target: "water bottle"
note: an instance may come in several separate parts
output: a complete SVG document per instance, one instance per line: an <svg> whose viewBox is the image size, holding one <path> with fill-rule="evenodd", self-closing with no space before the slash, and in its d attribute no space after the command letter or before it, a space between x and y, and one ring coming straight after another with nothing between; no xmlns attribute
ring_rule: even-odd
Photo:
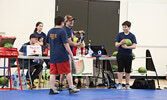
<svg viewBox="0 0 167 100"><path fill-rule="evenodd" d="M86 55L86 48L83 48L83 56Z"/></svg>
<svg viewBox="0 0 167 100"><path fill-rule="evenodd" d="M91 40L89 40L88 49L88 54L91 58L92 57L93 51L91 48L91 43L90 45Z"/></svg>
<svg viewBox="0 0 167 100"><path fill-rule="evenodd" d="M84 35L82 34L80 34L81 40L80 38L80 42L82 42L84 38Z"/></svg>
<svg viewBox="0 0 167 100"><path fill-rule="evenodd" d="M80 57L81 55L81 48L78 48L79 54Z"/></svg>
<svg viewBox="0 0 167 100"><path fill-rule="evenodd" d="M77 48L76 55L77 56L81 56L81 48Z"/></svg>

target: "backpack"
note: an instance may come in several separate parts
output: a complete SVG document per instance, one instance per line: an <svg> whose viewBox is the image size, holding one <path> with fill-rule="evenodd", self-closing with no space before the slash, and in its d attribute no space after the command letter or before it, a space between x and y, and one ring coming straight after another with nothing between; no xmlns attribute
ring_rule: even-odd
<svg viewBox="0 0 167 100"><path fill-rule="evenodd" d="M108 80L108 85L109 87L107 88L115 88L115 84L114 80L112 80L111 76L106 70L105 75L106 73L106 77Z"/></svg>

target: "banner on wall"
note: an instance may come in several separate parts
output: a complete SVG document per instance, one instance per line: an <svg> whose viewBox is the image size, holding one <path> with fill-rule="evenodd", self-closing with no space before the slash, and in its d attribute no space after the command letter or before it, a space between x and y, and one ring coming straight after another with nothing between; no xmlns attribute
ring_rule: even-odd
<svg viewBox="0 0 167 100"><path fill-rule="evenodd" d="M79 58L75 58L74 60L76 67L76 74L73 74L73 76L93 76L93 59L88 58L78 57Z"/></svg>

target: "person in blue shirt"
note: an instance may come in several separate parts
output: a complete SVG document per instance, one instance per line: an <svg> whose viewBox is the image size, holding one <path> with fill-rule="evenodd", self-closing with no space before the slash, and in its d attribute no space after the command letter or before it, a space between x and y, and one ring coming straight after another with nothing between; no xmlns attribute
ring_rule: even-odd
<svg viewBox="0 0 167 100"><path fill-rule="evenodd" d="M49 47L46 46L46 40L45 42L46 36L47 35L43 32L42 31L43 27L43 23L41 22L37 22L35 26L34 33L35 34L38 36L38 43L42 48L42 56L47 56L46 52L45 54L45 49ZM51 60L47 59L42 60L44 59L34 59L34 62L40 63L42 66L44 62L46 63L47 67L48 69L49 67L49 61ZM44 82L41 78L40 82ZM41 75L42 77L42 72L40 73Z"/></svg>
<svg viewBox="0 0 167 100"><path fill-rule="evenodd" d="M67 34L62 28L64 25L64 18L60 16L57 16L55 19L55 27L49 30L48 34L47 35L46 42L49 43L50 51L50 89L49 94L58 94L59 92L55 86L55 75L67 74L66 75L66 76L69 86L69 92L70 94L75 93L80 91L79 89L75 89L77 88L73 85L72 78L71 70L70 66L69 57L68 55L70 55L70 58L73 59L73 55L70 48L69 43L67 36Z"/></svg>
<svg viewBox="0 0 167 100"><path fill-rule="evenodd" d="M38 78L40 73L42 72L43 66L40 64L32 61L34 60L32 58L30 61L30 72L32 83L34 80L34 79ZM29 40L30 38L30 41L26 43L24 43L24 44L20 49L19 51L19 55L23 55L23 51L24 45L40 45L36 42L38 42L38 36L35 34L31 34ZM28 60L24 60L23 62L23 59L19 59L19 63L22 68L24 65L24 68L28 68ZM30 79L29 81L28 70L26 76L26 77L28 85L31 86ZM32 88L35 88L36 87L34 83Z"/></svg>
<svg viewBox="0 0 167 100"><path fill-rule="evenodd" d="M46 47L47 49L45 39L46 39L46 35L43 31L42 33L43 26L43 23L42 22L38 22L37 21L36 26L34 30L34 35L35 33L38 37L38 45L39 43L42 47L42 51L45 52Z"/></svg>
<svg viewBox="0 0 167 100"><path fill-rule="evenodd" d="M65 26L64 24L63 28L67 33L67 35L69 42L71 50L73 51L73 47L77 47L82 45L82 43L80 42L77 43L73 42L73 39L74 35L78 34L82 34L86 33L82 30L78 31L74 31L72 27L73 27L75 19L75 18L70 15L67 15L63 18L65 18Z"/></svg>
<svg viewBox="0 0 167 100"><path fill-rule="evenodd" d="M136 44L137 44L136 38L134 34L130 32L131 24L131 22L127 21L126 21L122 24L123 32L120 33L116 36L115 45L118 49L117 59L118 67L118 80L119 84L117 88L118 89L122 89L122 84L123 70L125 67L125 75L126 85L126 89L130 89L130 87L129 83L131 70L132 60L133 56L132 58L132 49L135 49L136 48ZM130 46L128 46L124 43L126 42L125 39L130 39L132 43L132 45Z"/></svg>
<svg viewBox="0 0 167 100"><path fill-rule="evenodd" d="M46 40L46 35L43 31L42 33L43 25L43 23L42 22L38 22L37 21L36 26L34 30L34 35L35 33L38 37L38 44L42 46L42 54L43 56L47 56L45 53L45 49L48 48L46 44L45 38ZM35 60L35 62L37 62L41 64L42 66L43 64L44 61L47 65L48 67L49 65L49 60L45 59L46 60L38 59L40 60Z"/></svg>
<svg viewBox="0 0 167 100"><path fill-rule="evenodd" d="M78 47L84 44L81 43L83 42L79 42L77 43L73 41L74 35L80 34L84 34L85 32L82 30L78 31L74 31L72 27L73 27L75 18L70 15L67 15L63 18L65 18L65 25L63 27L64 30L66 31L70 47L72 52L73 52L73 47ZM63 84L62 84L64 80L64 75L60 75L59 89L57 90L62 91ZM80 84L77 85L77 87L81 87L81 81L80 77L78 80L78 84L79 82ZM74 62L73 65L71 59L70 62L71 68L75 68ZM73 77L73 81L75 85L76 84L75 81L75 77ZM72 74L75 74L73 71Z"/></svg>

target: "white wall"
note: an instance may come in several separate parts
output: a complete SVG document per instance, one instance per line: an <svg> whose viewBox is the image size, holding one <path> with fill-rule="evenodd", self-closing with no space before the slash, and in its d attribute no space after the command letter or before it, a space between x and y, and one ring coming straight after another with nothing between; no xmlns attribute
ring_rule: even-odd
<svg viewBox="0 0 167 100"><path fill-rule="evenodd" d="M50 28L54 27L55 8L55 0L0 0L0 32L5 32L6 34L6 36L16 36L17 39L16 40L14 44L14 47L20 48L22 44L29 41L29 35L33 33L35 26L35 24L39 21L43 22L44 23L43 32L47 33ZM1 58L0 66L2 66L3 61ZM2 70L0 68L0 75L2 74Z"/></svg>
<svg viewBox="0 0 167 100"><path fill-rule="evenodd" d="M22 44L28 41L29 39L30 34L32 34L35 27L35 24L39 21L43 22L44 24L43 30L46 34L48 31L48 30L54 26L55 7L55 0L0 0L0 32L6 32L6 36L16 36L17 38L15 42L14 46L20 48Z"/></svg>
<svg viewBox="0 0 167 100"><path fill-rule="evenodd" d="M132 31L136 36L138 44L138 46L134 51L134 52L138 57L145 56L145 51L148 47L150 49L152 54L155 65L160 76L164 76L165 75L167 71L166 66L167 64L165 60L167 59L166 46L167 43L165 27L166 27L167 10L167 0L106 0L109 1L120 1L120 23L119 30L122 31L122 27L121 24L126 20L130 20L132 23L131 33ZM0 32L6 32L6 36L16 36L17 38L15 43L14 46L18 48L24 43L28 41L29 37L29 36L33 31L35 27L36 22L41 20L44 24L44 26L43 30L46 34L50 28L53 27L54 23L53 24L55 13L55 0L0 0ZM145 66L145 60L143 59L137 59L133 61L133 65L134 69L138 69L141 66ZM155 47L149 47L153 45Z"/></svg>
<svg viewBox="0 0 167 100"><path fill-rule="evenodd" d="M146 49L149 49L151 52L155 66L160 76L164 76L166 74L167 70L166 65L167 67L167 61L166 63L167 55L167 51L166 53L167 47L167 41L166 36L167 38L166 30L166 26L167 22L166 17L167 19L167 12L166 14L167 8L167 0L128 0L128 8L127 15L128 20L132 22L132 27L131 32L133 32L136 36L138 44L137 43L138 47L134 51L137 57L138 56L143 56L147 55L145 53ZM145 60L143 59L138 59L133 62L133 67L137 69L141 66L145 66Z"/></svg>
<svg viewBox="0 0 167 100"><path fill-rule="evenodd" d="M154 46L158 45L162 45L167 46L166 33L166 29L167 19L166 21L167 15L167 0L133 0L129 0L128 3L128 21L129 19L132 23L133 27L131 30L131 31L135 32L137 39L138 37L139 45L154 45Z"/></svg>

